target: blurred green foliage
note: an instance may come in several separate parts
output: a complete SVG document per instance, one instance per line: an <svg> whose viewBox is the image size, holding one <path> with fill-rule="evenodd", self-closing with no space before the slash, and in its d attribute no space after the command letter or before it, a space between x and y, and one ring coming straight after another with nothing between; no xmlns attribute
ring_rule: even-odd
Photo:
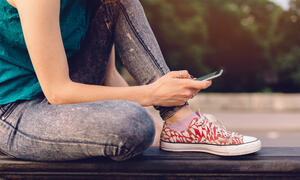
<svg viewBox="0 0 300 180"><path fill-rule="evenodd" d="M194 76L200 76L223 67L225 71L224 76L214 81L214 84L209 91L226 92L300 92L300 0L290 0L290 9L285 11L282 8L268 0L156 0L141 0L152 28L156 36L168 64L172 70L187 69Z"/></svg>

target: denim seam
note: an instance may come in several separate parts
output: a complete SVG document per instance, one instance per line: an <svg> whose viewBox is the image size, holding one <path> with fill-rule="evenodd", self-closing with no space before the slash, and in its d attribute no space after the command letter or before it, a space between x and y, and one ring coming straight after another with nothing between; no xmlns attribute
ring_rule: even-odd
<svg viewBox="0 0 300 180"><path fill-rule="evenodd" d="M151 62L159 69L163 76L165 74L162 68L159 64L154 56L145 43L134 26L130 19L129 15L127 13L126 9L122 3L120 2L118 2L118 4L122 12L125 17L125 18L131 29L145 50L151 58L152 60Z"/></svg>
<svg viewBox="0 0 300 180"><path fill-rule="evenodd" d="M2 112L3 111L1 116L2 120L4 120L8 118L12 113L17 106L18 105L16 101L11 103L5 108L7 109L5 109L1 107Z"/></svg>
<svg viewBox="0 0 300 180"><path fill-rule="evenodd" d="M39 138L35 136L31 135L28 134L23 132L24 131L17 130L16 134L22 136L31 140L43 142L48 143L52 143L69 144L67 143L74 144L78 144L95 145L108 146L112 146L118 148L118 146L117 145L109 144L96 143L88 142L66 141L62 141L54 140ZM4 124L4 125L8 125L12 130L16 130L15 129L10 123L4 121L0 121L1 122L5 123ZM3 124L1 123L0 122L0 126L3 126Z"/></svg>

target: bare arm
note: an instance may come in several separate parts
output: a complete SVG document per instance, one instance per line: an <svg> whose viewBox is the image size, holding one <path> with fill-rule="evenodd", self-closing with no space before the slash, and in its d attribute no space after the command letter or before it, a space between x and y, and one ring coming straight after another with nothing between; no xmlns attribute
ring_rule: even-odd
<svg viewBox="0 0 300 180"><path fill-rule="evenodd" d="M51 104L66 104L88 102L100 100L121 99L134 101L146 106L150 104L143 98L138 98L146 96L144 86L128 87L110 87L84 84L71 81L69 77L69 71L65 52L61 36L59 23L60 1L58 0L37 0L14 0L20 16L25 40L31 59L33 65L43 91L46 97Z"/></svg>
<svg viewBox="0 0 300 180"><path fill-rule="evenodd" d="M61 35L59 22L60 4L60 0L13 0L18 10L26 44L34 69L42 89L46 97L51 104L68 104L118 99L134 101L144 106L158 105L165 106L171 106L182 105L191 97L193 93L197 92L201 89L207 88L210 84L207 82L199 82L189 79L178 79L180 72L173 72L169 73L153 83L148 85L127 87L112 87L95 85L91 85L74 82L69 78L69 69ZM185 71L185 77L188 78L190 76Z"/></svg>

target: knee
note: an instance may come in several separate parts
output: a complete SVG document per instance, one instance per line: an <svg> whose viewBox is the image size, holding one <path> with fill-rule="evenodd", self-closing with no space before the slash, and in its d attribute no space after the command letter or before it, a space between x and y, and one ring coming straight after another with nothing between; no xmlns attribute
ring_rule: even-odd
<svg viewBox="0 0 300 180"><path fill-rule="evenodd" d="M124 119L124 122L127 122L124 128L128 129L128 139L130 139L134 141L135 142L145 142L152 143L153 138L155 134L155 126L152 118L148 113L144 107L137 103L129 101L125 101L124 113L120 115L124 116L121 118Z"/></svg>
<svg viewBox="0 0 300 180"><path fill-rule="evenodd" d="M137 103L131 102L127 101L123 102L123 106L124 112L120 114L121 119L119 120L127 123L122 125L125 132L126 132L122 138L122 142L120 144L120 148L124 150L118 152L123 152L117 156L111 158L118 161L126 160L137 155L141 153L145 150L152 145L154 139L155 133L155 126L152 118L142 106Z"/></svg>
<svg viewBox="0 0 300 180"><path fill-rule="evenodd" d="M143 8L139 0L120 0L120 2L125 8L126 9L131 10L129 9L135 10Z"/></svg>

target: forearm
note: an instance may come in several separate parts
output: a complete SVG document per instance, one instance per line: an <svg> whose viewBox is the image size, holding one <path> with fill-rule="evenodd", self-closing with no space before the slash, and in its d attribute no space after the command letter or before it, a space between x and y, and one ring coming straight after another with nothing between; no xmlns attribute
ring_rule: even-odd
<svg viewBox="0 0 300 180"><path fill-rule="evenodd" d="M57 93L54 99L53 104L71 104L89 102L99 101L106 100L127 100L136 102L144 106L151 106L152 104L149 96L148 89L147 85L142 86L120 87L114 87L95 85L84 84L71 81L63 86Z"/></svg>
<svg viewBox="0 0 300 180"><path fill-rule="evenodd" d="M144 106L150 106L152 105L149 99L144 97L148 96L147 90L146 86L135 86L129 87L128 83L125 80L116 69L114 61L115 57L114 52L114 48L112 49L110 60L109 67L105 76L104 82L104 86L96 85L91 85L85 84L69 81L63 85L61 89L60 89L55 97L55 104L70 104L88 102L98 101L105 100L128 100L136 102Z"/></svg>

